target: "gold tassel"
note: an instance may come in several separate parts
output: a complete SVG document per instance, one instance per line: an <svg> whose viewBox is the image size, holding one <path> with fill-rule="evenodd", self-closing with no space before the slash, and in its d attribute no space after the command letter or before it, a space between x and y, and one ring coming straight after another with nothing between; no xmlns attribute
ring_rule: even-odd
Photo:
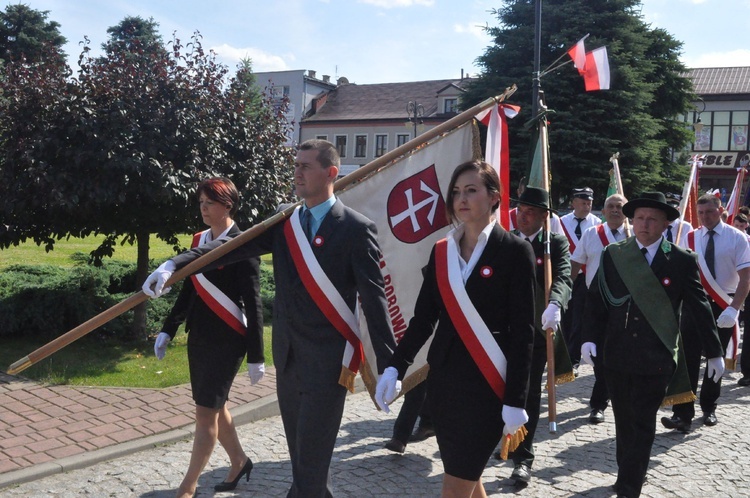
<svg viewBox="0 0 750 498"><path fill-rule="evenodd" d="M340 375L338 383L344 387L352 393L354 393L355 389L355 382L356 374L346 367L342 365L342 369Z"/></svg>
<svg viewBox="0 0 750 498"><path fill-rule="evenodd" d="M692 391L688 391L688 392L671 395L667 397L666 396L662 402L661 407L665 407L677 404L692 402L697 399L696 395Z"/></svg>
<svg viewBox="0 0 750 498"><path fill-rule="evenodd" d="M575 376L572 371L571 372L567 372L561 375L555 376L555 383L556 385L560 385L566 383L571 382L575 380Z"/></svg>
<svg viewBox="0 0 750 498"><path fill-rule="evenodd" d="M528 432L525 426L521 426L513 435L508 434L503 436L500 452L501 460L507 460L510 452L514 452L525 438Z"/></svg>
<svg viewBox="0 0 750 498"><path fill-rule="evenodd" d="M725 369L728 370L732 370L732 371L736 370L736 359L732 358L725 358Z"/></svg>

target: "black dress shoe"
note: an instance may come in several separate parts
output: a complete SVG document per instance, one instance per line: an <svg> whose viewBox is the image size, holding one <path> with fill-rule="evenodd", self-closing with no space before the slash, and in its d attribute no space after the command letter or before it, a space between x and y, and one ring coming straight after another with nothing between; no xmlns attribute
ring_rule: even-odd
<svg viewBox="0 0 750 498"><path fill-rule="evenodd" d="M406 445L400 441L394 438L389 441L385 444L385 448L389 450L394 452L404 454Z"/></svg>
<svg viewBox="0 0 750 498"><path fill-rule="evenodd" d="M750 386L750 375L745 375L747 376L744 376L736 383L740 386Z"/></svg>
<svg viewBox="0 0 750 498"><path fill-rule="evenodd" d="M579 363L574 363L576 364L573 364L572 368L574 376L576 379L579 375Z"/></svg>
<svg viewBox="0 0 750 498"><path fill-rule="evenodd" d="M215 491L227 491L235 489L240 479L244 476L246 477L246 482L249 481L250 472L253 468L253 464L249 457L245 464L233 481L225 481L214 486Z"/></svg>
<svg viewBox="0 0 750 498"><path fill-rule="evenodd" d="M598 424L603 423L605 419L603 410L593 409L595 410L592 410L588 419L590 423L594 424Z"/></svg>
<svg viewBox="0 0 750 498"><path fill-rule="evenodd" d="M714 412L709 412L711 413L704 413L704 425L709 426L713 426L717 425L718 421L716 417Z"/></svg>
<svg viewBox="0 0 750 498"><path fill-rule="evenodd" d="M666 417L661 417L661 422L664 427L670 429L675 429L683 433L689 433L691 426L691 421L684 420L677 416L673 416L672 418Z"/></svg>
<svg viewBox="0 0 750 498"><path fill-rule="evenodd" d="M426 427L419 427L409 438L409 442L419 442L427 439L436 435L434 429Z"/></svg>
<svg viewBox="0 0 750 498"><path fill-rule="evenodd" d="M516 464L511 474L510 478L518 483L527 483L531 481L531 476L529 467L523 464Z"/></svg>

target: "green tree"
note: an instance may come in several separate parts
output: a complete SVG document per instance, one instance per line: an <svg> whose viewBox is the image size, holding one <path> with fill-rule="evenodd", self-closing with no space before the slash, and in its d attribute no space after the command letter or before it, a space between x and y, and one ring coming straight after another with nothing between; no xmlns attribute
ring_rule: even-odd
<svg viewBox="0 0 750 498"><path fill-rule="evenodd" d="M234 77L227 82L227 68L217 62L213 53L204 51L197 32L185 46L176 37L165 47L158 37L123 40L119 29L104 57L90 58L88 44L83 47L76 79L55 77L59 68L52 60L38 65L9 64L1 90L10 98L2 111L9 117L0 128L1 159L5 166L0 173L0 217L13 228L0 239L0 248L29 238L51 249L60 237L106 234L103 244L91 254L96 261L113 254L118 243L138 244L138 283L147 276L150 234L177 245L176 234L202 228L193 194L198 182L208 176L227 176L235 182L244 199L237 219L244 227L268 217L289 190L292 152L284 146L286 123L269 105L259 118L252 118ZM143 337L145 319L136 318L135 337Z"/></svg>
<svg viewBox="0 0 750 498"><path fill-rule="evenodd" d="M586 34L591 33L585 42L588 50L602 46L607 46L612 81L610 90L585 92L583 80L570 63L543 76L540 83L550 112L548 116L553 199L565 197L573 187L587 185L595 189L598 198L606 192L610 157L618 151L625 192L627 196L649 189L677 189L687 174L687 167L672 162L672 151L681 151L690 139L690 132L674 118L691 108L692 87L678 58L682 44L664 31L651 29L640 16L640 2L636 0L544 0L542 11L541 49L541 71L548 67ZM522 126L531 116L535 1L531 0L508 0L496 11L500 26L487 29L495 41L478 60L483 71L467 93L463 105L468 107L514 83L519 87L512 99L523 106L522 114L509 124L513 178L520 178L528 169L531 131Z"/></svg>
<svg viewBox="0 0 750 498"><path fill-rule="evenodd" d="M5 11L0 12L0 59L7 60L24 58L30 62L38 62L43 54L48 57L52 54L64 59L65 55L61 47L68 41L59 32L60 24L54 21L47 21L49 11L40 11L33 9L27 5L19 3L19 4L8 5ZM45 46L53 47L51 51L47 48Z"/></svg>

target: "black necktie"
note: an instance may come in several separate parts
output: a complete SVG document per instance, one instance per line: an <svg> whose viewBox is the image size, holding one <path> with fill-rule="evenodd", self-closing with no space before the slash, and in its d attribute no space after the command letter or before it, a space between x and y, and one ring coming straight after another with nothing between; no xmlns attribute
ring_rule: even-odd
<svg viewBox="0 0 750 498"><path fill-rule="evenodd" d="M648 261L648 255L647 257L648 251L646 247L642 247L644 248L641 248L641 251L644 256L644 257L649 265L651 264Z"/></svg>
<svg viewBox="0 0 750 498"><path fill-rule="evenodd" d="M618 229L614 228L612 229L611 230L612 234L616 241L619 233Z"/></svg>
<svg viewBox="0 0 750 498"><path fill-rule="evenodd" d="M530 243L532 243L531 239L527 237L525 237L525 240Z"/></svg>
<svg viewBox="0 0 750 498"><path fill-rule="evenodd" d="M304 232L308 240L311 240L311 235L312 217L309 209L304 209L302 212L300 221Z"/></svg>
<svg viewBox="0 0 750 498"><path fill-rule="evenodd" d="M672 243L673 242L672 227L671 225L668 225L667 232L667 237L668 242Z"/></svg>
<svg viewBox="0 0 750 498"><path fill-rule="evenodd" d="M706 246L705 252L705 256L706 264L712 276L716 278L714 265L715 255L714 237L715 231L713 230L708 230L709 239Z"/></svg>
<svg viewBox="0 0 750 498"><path fill-rule="evenodd" d="M576 236L580 241L581 235L581 223L586 219L584 218L579 218L575 217L573 218L577 221L577 225L574 231L574 232Z"/></svg>

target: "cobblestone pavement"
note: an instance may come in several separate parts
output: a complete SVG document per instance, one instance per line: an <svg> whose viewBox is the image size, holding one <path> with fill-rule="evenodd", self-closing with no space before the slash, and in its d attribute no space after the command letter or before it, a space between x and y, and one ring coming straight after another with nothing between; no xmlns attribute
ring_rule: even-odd
<svg viewBox="0 0 750 498"><path fill-rule="evenodd" d="M548 434L546 419L540 421L536 447L537 456L530 485L522 489L514 487L508 478L512 468L508 462L490 461L482 478L489 496L512 494L529 497L610 497L616 471L614 456L614 423L608 409L605 424L588 425L588 398L593 381L591 369L583 366L576 382L558 387L558 433ZM686 436L658 427L643 496L654 497L709 498L750 496L750 475L745 471L750 464L750 409L750 388L737 386L738 373L728 373L717 413L719 424L713 427L693 425L693 431ZM382 447L390 436L395 416L377 412L366 393L358 393L349 397L332 465L333 483L336 497L439 497L442 475L442 467L434 438L408 445L405 455L393 454ZM190 457L191 441L180 441L142 451L84 468L1 489L1 497L172 497ZM273 416L238 427L239 435L255 465L249 482L242 482L235 491L215 494L212 486L222 480L228 470L228 459L218 447L199 481L198 496L246 496L269 497L285 496L291 480L291 470L280 418ZM397 401L393 406L397 412L401 402ZM659 416L670 413L664 409Z"/></svg>

